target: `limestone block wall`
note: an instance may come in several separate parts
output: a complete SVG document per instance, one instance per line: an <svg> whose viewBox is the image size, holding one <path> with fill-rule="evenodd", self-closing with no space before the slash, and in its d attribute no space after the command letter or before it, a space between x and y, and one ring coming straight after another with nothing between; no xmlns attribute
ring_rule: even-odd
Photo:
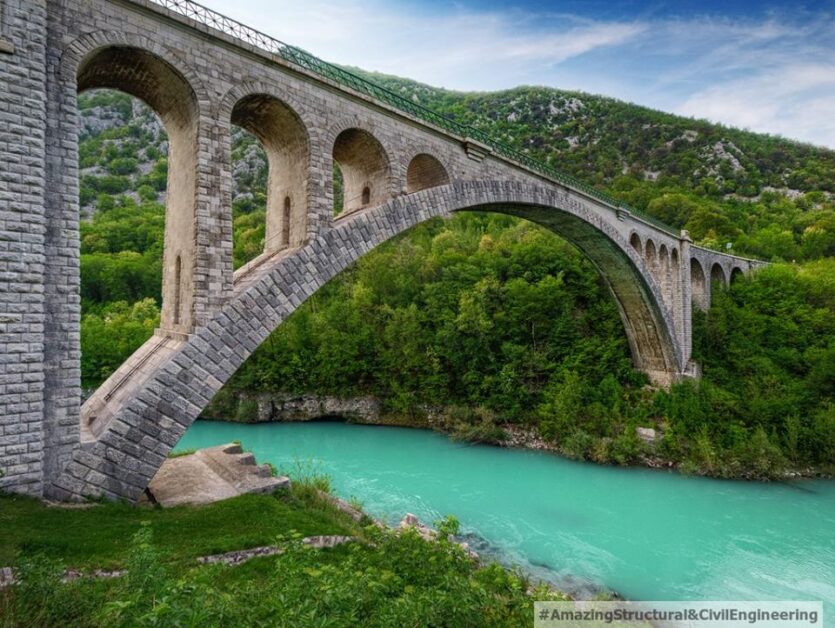
<svg viewBox="0 0 835 628"><path fill-rule="evenodd" d="M41 494L43 479L43 453L48 430L43 421L44 397L44 308L46 212L44 195L46 94L46 7L44 1L5 0L0 15L0 475L0 489L11 488L22 493Z"/></svg>

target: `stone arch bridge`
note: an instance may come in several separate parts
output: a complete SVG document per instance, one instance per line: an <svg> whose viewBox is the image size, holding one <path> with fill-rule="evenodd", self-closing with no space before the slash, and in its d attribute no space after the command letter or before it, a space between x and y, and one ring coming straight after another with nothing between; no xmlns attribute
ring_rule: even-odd
<svg viewBox="0 0 835 628"><path fill-rule="evenodd" d="M760 263L695 247L686 235L621 205L605 195L471 129L455 123L360 78L186 0L5 0L0 9L0 327L0 488L60 498L138 498L181 435L229 377L278 324L327 281L382 242L427 219L460 211L495 211L529 219L563 236L587 255L609 285L620 310L636 367L660 385L699 374L691 359L691 304L708 308L711 284L755 269ZM170 139L160 329L82 406L80 402L79 298L78 93L93 88L114 88L140 98L159 114ZM258 137L269 160L266 238L262 256L233 273L232 246L230 128L235 123ZM344 210L334 218L332 169L337 163L344 179Z"/></svg>

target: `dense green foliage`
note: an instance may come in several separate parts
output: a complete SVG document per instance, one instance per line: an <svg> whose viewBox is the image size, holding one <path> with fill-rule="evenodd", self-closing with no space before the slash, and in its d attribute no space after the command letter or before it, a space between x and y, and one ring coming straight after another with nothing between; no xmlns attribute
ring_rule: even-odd
<svg viewBox="0 0 835 628"><path fill-rule="evenodd" d="M658 397L658 411L670 424L665 442L671 446L670 457L678 458L677 443L690 440L690 463L708 471L731 475L746 473L765 476L787 463L791 466L818 465L831 468L835 460L835 259L827 259L801 266L773 265L751 279L736 282L730 291L719 291L708 314L697 317L694 353L704 370L704 380L698 387L681 385ZM672 434L687 434L689 439L671 438Z"/></svg>
<svg viewBox="0 0 835 628"><path fill-rule="evenodd" d="M414 531L397 533L361 527L314 492L312 485L300 482L289 492L268 496L245 496L202 507L184 507L162 510L115 504L100 505L88 510L49 509L34 500L0 496L0 520L6 533L0 540L0 557L14 565L21 584L0 591L0 615L2 626L151 626L200 625L205 626L256 625L289 626L407 625L518 626L530 622L534 599L559 599L559 595L541 588L529 595L526 580L495 565L477 567L459 546L443 535L438 542L427 542ZM238 567L195 565L196 556L276 543L284 549L278 556L256 558ZM65 584L60 580L67 565L91 570L102 567L125 568L126 574L110 580L79 579ZM325 534L349 534L358 541L331 549L313 550L302 544L301 537ZM454 533L455 521L444 521L442 528Z"/></svg>
<svg viewBox="0 0 835 628"><path fill-rule="evenodd" d="M504 216L461 215L446 223L439 220L423 224L365 258L326 287L269 338L239 372L234 385L244 389L298 392L315 391L338 395L371 393L385 400L390 408L406 413L422 404L482 406L511 420L523 420L538 405L549 382L562 370L580 371L597 380L611 375L621 381L640 382L630 366L626 342L615 305L591 268L575 249L549 232Z"/></svg>
<svg viewBox="0 0 835 628"><path fill-rule="evenodd" d="M835 388L833 384L835 212L832 190L835 152L653 111L609 99L543 88L522 88L496 94L458 94L388 77L374 77L392 89L489 132L690 233L696 242L782 263L715 296L710 313L696 316L695 353L706 374L701 385L680 384L668 392L647 389L643 376L632 370L622 325L614 305L594 269L573 248L543 229L505 217L472 215L422 225L373 252L313 297L255 353L220 395L212 411L247 419L247 409L236 405L239 392L263 391L377 395L390 413L419 424L427 405L445 408L449 428L466 437L498 440L505 421L535 428L566 454L603 462L631 463L644 458L671 461L686 469L720 475L769 477L791 468L829 468L835 460ZM159 302L165 156L164 134L149 122L148 111L121 94L98 92L81 97L82 114L95 119L82 138L82 203L96 213L82 231L83 377L89 385L101 381L152 331ZM236 267L258 255L263 247L266 161L253 136L234 130L234 254ZM663 438L652 450L635 437L635 426L660 428ZM103 130L100 118L117 121ZM335 169L338 214L339 172Z"/></svg>

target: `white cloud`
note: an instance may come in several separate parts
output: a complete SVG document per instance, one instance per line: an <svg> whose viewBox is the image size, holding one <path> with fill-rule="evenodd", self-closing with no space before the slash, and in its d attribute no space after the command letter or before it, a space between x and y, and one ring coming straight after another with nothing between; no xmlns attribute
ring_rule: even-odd
<svg viewBox="0 0 835 628"><path fill-rule="evenodd" d="M443 15L422 13L392 4L357 4L348 0L337 5L320 0L303 3L283 3L273 11L260 12L256 9L261 3L255 0L237 5L235 17L287 42L300 46L328 60L382 72L404 75L417 80L451 88L480 90L506 88L525 82L542 70L602 47L618 45L635 38L646 28L643 24L624 22L597 22L556 15L539 15L517 10L503 11L476 11L457 9ZM220 0L209 0L208 5L221 11L229 11Z"/></svg>
<svg viewBox="0 0 835 628"><path fill-rule="evenodd" d="M788 65L753 76L725 82L698 91L685 100L677 109L677 113L710 119L731 125L758 131L782 135L813 143L835 147L835 65L808 64L804 65Z"/></svg>

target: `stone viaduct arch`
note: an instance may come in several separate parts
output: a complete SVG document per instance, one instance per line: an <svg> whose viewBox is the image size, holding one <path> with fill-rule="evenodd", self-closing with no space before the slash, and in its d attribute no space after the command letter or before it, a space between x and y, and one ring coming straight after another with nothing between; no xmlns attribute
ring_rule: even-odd
<svg viewBox="0 0 835 628"><path fill-rule="evenodd" d="M634 230L630 235L630 244L639 256L643 256L643 251L644 251L640 236Z"/></svg>
<svg viewBox="0 0 835 628"><path fill-rule="evenodd" d="M20 262L0 293L1 377L24 379L23 388L0 392L0 425L15 428L0 430L0 488L64 499L94 495L135 500L190 423L222 385L268 334L323 284L380 243L429 218L470 210L502 212L536 222L568 239L592 261L610 287L621 314L635 364L659 385L699 373L690 359L691 301L708 308L711 283L753 271L763 264L693 246L686 232L680 233L623 206L590 187L552 171L470 129L439 117L343 71L240 25L223 31L224 21L185 0L17 0L27 9L10 16L13 54L0 52L0 79L19 87L0 92L0 108L20 118L0 145L0 256ZM161 116L170 137L162 323L156 333L81 406L79 352L78 90L114 87L144 100ZM270 169L266 246L261 257L232 273L230 127L234 122L254 133L267 151ZM333 162L341 167L345 188L344 212L333 217Z"/></svg>
<svg viewBox="0 0 835 628"><path fill-rule="evenodd" d="M77 69L77 93L96 88L111 88L127 93L145 102L161 119L169 138L168 172L162 288L163 304L161 315L161 327L177 332L188 333L193 325L192 312L194 293L195 222L198 125L199 112L196 96L187 79L171 65L158 56L142 48L123 46L107 46L96 49L84 57Z"/></svg>
<svg viewBox="0 0 835 628"><path fill-rule="evenodd" d="M358 210L383 203L391 196L391 163L389 154L372 132L358 127L351 127L343 130L334 138L332 152L333 159L342 172L343 184L343 205L341 214L345 215Z"/></svg>
<svg viewBox="0 0 835 628"><path fill-rule="evenodd" d="M406 173L406 189L407 193L411 193L438 186L448 184L450 180L448 172L439 159L432 155L425 153L420 153L412 158L408 165Z"/></svg>
<svg viewBox="0 0 835 628"><path fill-rule="evenodd" d="M269 253L292 246L299 246L307 237L308 196L307 185L309 169L309 138L304 124L296 113L286 104L274 96L255 93L243 97L236 102L230 114L232 123L244 128L258 138L267 155L269 168L267 190L265 252Z"/></svg>

